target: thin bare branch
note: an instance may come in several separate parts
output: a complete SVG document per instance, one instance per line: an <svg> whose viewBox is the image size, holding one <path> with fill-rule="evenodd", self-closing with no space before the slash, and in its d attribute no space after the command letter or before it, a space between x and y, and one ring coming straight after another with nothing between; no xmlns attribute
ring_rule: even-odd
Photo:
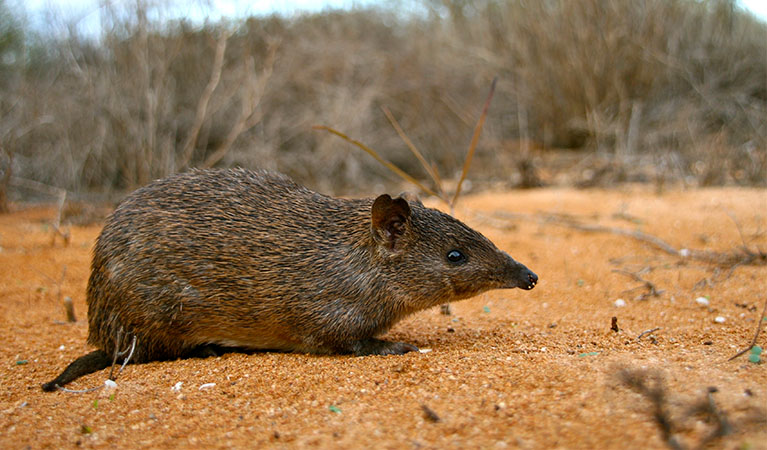
<svg viewBox="0 0 767 450"><path fill-rule="evenodd" d="M247 71L250 75L246 81L246 92L241 100L241 111L239 117L222 143L211 155L209 155L201 165L202 168L208 168L212 167L225 157L231 149L232 146L239 136L257 124L262 118L263 114L257 110L266 87L268 81L273 71L274 64L277 47L277 44L272 44L269 49L262 73L260 77L255 76L255 69L252 67L254 63L252 59L244 63L246 67Z"/></svg>
<svg viewBox="0 0 767 450"><path fill-rule="evenodd" d="M182 157L178 166L184 168L188 166L193 155L193 151L200 131L205 120L209 102L214 92L220 81L227 44L231 32L225 29L219 38L216 47L210 78L198 101L195 117L192 128L182 148Z"/></svg>

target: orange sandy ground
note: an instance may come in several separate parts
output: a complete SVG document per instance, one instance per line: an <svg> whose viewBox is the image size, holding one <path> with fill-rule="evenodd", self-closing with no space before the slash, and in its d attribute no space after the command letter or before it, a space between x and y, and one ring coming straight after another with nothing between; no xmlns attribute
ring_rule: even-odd
<svg viewBox="0 0 767 450"><path fill-rule="evenodd" d="M117 390L82 394L42 393L39 385L55 376L74 358L88 351L85 294L91 248L101 226L71 227L71 245L51 244L50 209L29 209L0 217L0 377L0 448L118 447L123 448L253 448L261 446L367 448L467 447L558 448L664 448L648 399L622 385L616 374L623 368L655 370L664 377L676 438L689 446L701 441L714 427L704 416L690 416L690 404L705 398L708 386L719 388L711 397L734 429L714 445L729 448L767 448L767 365L749 363L746 355L728 363L726 359L750 343L767 293L767 267L741 266L732 271L671 256L629 238L605 233L587 233L540 221L499 219L496 212L573 214L585 222L639 230L656 235L678 248L730 251L743 244L734 217L751 247L767 250L767 191L731 188L668 192L660 196L643 187L625 187L615 191L546 189L520 192L487 193L463 199L457 214L540 275L541 282L534 291L496 291L453 305L453 316L442 316L437 309L421 312L399 323L388 336L431 351L390 357L335 357L272 353L242 354L128 366L117 380ZM636 301L642 284L612 270L652 268L642 276L664 291L660 296ZM68 325L59 296L72 296L79 321ZM107 370L79 379L69 387L82 388L103 384ZM616 315L621 332L610 331L611 317ZM440 418L435 423L424 413L423 404ZM695 302L699 295L711 298L708 307ZM657 327L661 328L637 341L640 332ZM626 307L615 307L618 297L626 300ZM183 383L180 393L170 390L178 382ZM767 331L758 343L767 348ZM216 386L199 390L207 382Z"/></svg>

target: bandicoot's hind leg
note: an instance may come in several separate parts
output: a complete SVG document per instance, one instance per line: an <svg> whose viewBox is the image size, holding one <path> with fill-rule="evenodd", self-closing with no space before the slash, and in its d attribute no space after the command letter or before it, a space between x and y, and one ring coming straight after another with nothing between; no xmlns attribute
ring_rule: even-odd
<svg viewBox="0 0 767 450"><path fill-rule="evenodd" d="M113 363L112 358L106 354L103 350L96 350L74 360L60 375L53 380L42 385L43 391L49 392L57 390L57 388L66 384L77 378L108 367Z"/></svg>

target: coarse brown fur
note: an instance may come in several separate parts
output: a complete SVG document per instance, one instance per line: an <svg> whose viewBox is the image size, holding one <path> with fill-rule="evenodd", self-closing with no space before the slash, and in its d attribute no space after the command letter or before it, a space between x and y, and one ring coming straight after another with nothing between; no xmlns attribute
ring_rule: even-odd
<svg viewBox="0 0 767 450"><path fill-rule="evenodd" d="M80 376L110 365L113 354L136 338L133 363L184 357L211 346L320 353L397 354L418 350L412 345L375 339L405 316L432 306L467 298L490 289L519 287L532 290L538 277L494 246L488 239L447 214L424 206L418 201L382 195L376 199L349 200L329 197L300 186L281 175L265 171L233 170L191 171L153 182L129 195L108 219L94 249L87 295L89 326L88 342L99 349L76 360L58 377L42 387L50 391Z"/></svg>

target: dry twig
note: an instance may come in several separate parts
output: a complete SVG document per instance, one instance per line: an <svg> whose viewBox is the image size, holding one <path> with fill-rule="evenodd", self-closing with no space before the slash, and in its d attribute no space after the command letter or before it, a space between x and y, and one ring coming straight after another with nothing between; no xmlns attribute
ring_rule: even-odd
<svg viewBox="0 0 767 450"><path fill-rule="evenodd" d="M758 266L767 265L767 253L760 250L754 251L746 247L730 252L719 252L689 249L677 249L658 237L639 231L579 222L571 217L548 213L541 213L533 215L497 211L492 214L497 218L516 220L524 220L533 221L544 224L552 224L586 232L597 232L629 237L638 241L644 243L675 257L728 267L743 265L754 265Z"/></svg>
<svg viewBox="0 0 767 450"><path fill-rule="evenodd" d="M765 313L767 313L767 300L766 298L764 306L760 315L757 319L757 327L753 338L749 346L744 349L727 360L731 361L744 354L748 352L752 348L756 345L763 323L764 323Z"/></svg>
<svg viewBox="0 0 767 450"><path fill-rule="evenodd" d="M636 341L640 341L639 340L646 335L650 334L661 329L661 327L654 327L656 328L649 329L644 331L637 336Z"/></svg>
<svg viewBox="0 0 767 450"><path fill-rule="evenodd" d="M241 109L240 114L224 140L214 152L207 157L200 167L209 169L225 157L238 137L261 121L263 114L258 108L269 80L273 71L277 46L276 42L270 46L264 65L261 76L257 76L255 72L255 61L251 58L243 62L248 77L244 83L245 91L241 97Z"/></svg>
<svg viewBox="0 0 767 450"><path fill-rule="evenodd" d="M436 423L441 421L441 419L438 414L426 405L422 403L421 407L425 417L428 421Z"/></svg>
<svg viewBox="0 0 767 450"><path fill-rule="evenodd" d="M614 269L613 272L625 275L643 284L644 285L637 288L643 287L649 291L640 295L637 299L641 300L645 300L646 298L651 296L655 297L659 297L665 290L658 290L655 285L651 282L641 277L636 273L621 269ZM637 289L636 287L625 292Z"/></svg>

